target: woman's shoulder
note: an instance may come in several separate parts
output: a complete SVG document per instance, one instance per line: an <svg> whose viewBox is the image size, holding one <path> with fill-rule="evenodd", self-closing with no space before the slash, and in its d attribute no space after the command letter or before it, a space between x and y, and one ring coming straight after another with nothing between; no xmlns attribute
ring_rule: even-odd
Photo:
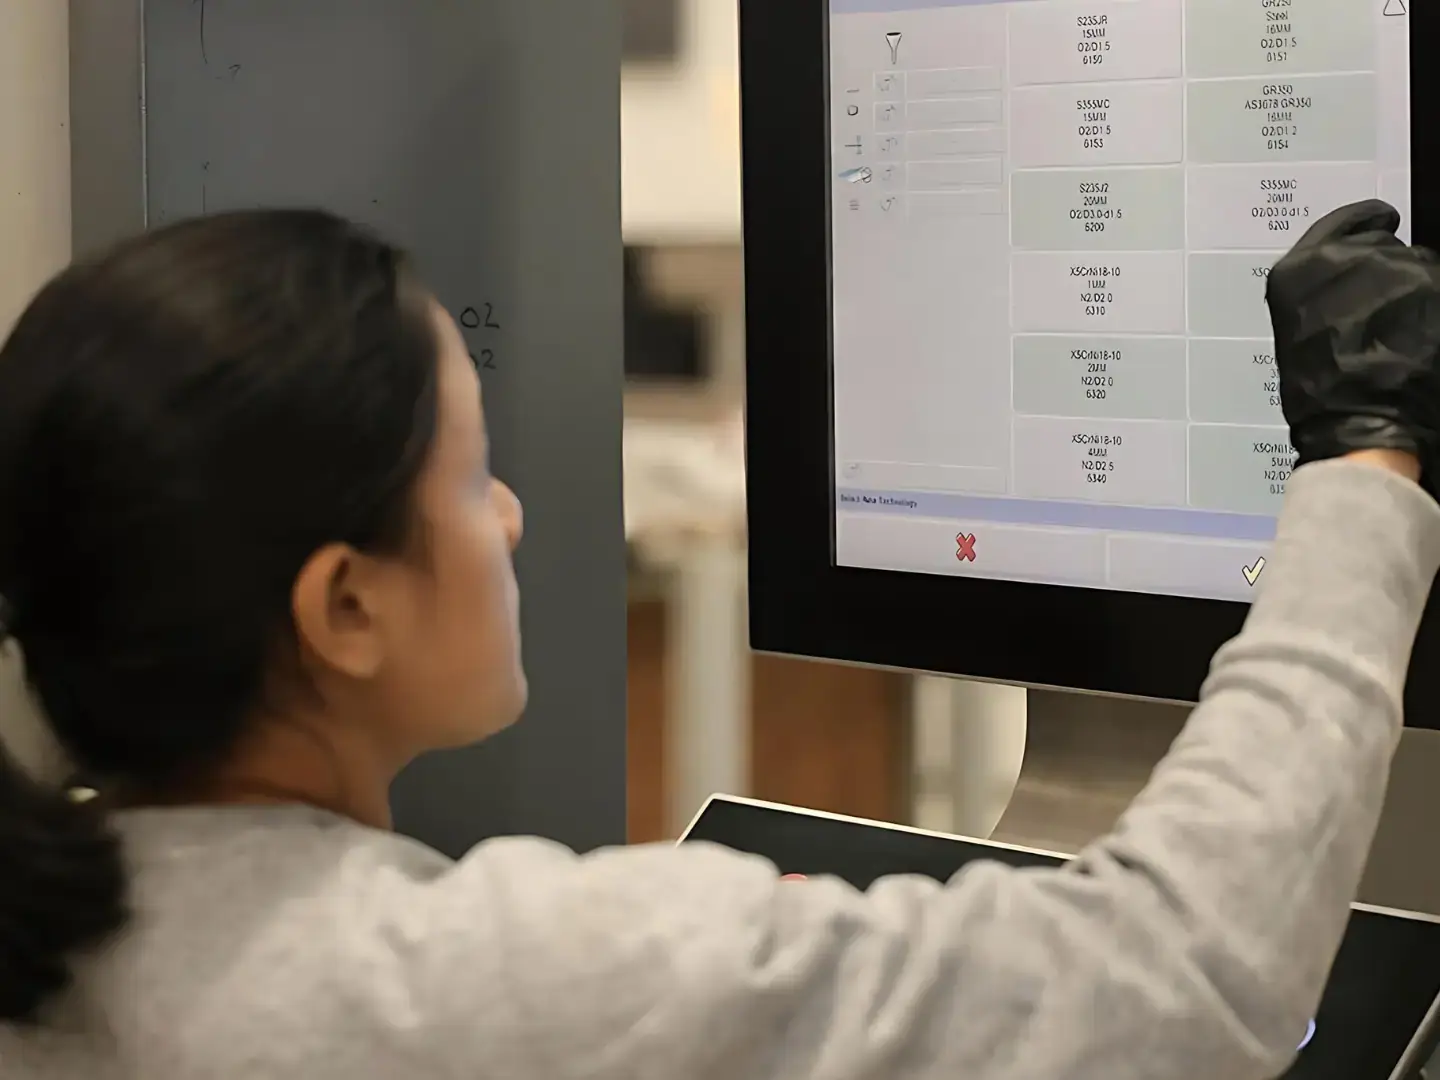
<svg viewBox="0 0 1440 1080"><path fill-rule="evenodd" d="M75 985L58 1008L58 1025L47 1037L26 1039L25 1054L46 1066L17 1076L89 1075L77 1065L120 1059L133 1074L161 1080L205 1074L218 1061L270 1075L371 1077L401 1075L411 1048L404 1035L435 1024L415 1014L424 1002L404 1000L431 975L443 938L471 971L496 963L505 934L483 915L503 905L497 875L484 874L488 844L460 864L409 838L363 826L321 811L293 806L125 810L114 817L131 873L131 921L115 942L77 964ZM497 841L498 848L531 852L539 862L573 858L565 849L542 840ZM468 895L469 919L460 916L459 884Z"/></svg>
<svg viewBox="0 0 1440 1080"><path fill-rule="evenodd" d="M423 880L445 872L453 863L435 850L397 834L370 828L330 812L306 806L251 805L203 807L151 808L118 812L113 819L124 845L137 892L145 895L183 885L212 889L218 877L249 880L259 868L265 871L255 887L272 891L292 884L296 876L309 878L315 886L325 877L338 886L350 874L386 868Z"/></svg>
<svg viewBox="0 0 1440 1080"><path fill-rule="evenodd" d="M390 908L411 911L452 904L471 910L494 890L497 905L529 892L557 898L624 893L650 895L654 887L681 880L737 883L737 879L751 886L773 880L773 870L765 862L702 844L616 847L581 856L559 843L532 836L502 837L482 842L457 861L401 834L374 829L320 809L296 806L235 806L132 810L114 816L130 865L138 928L155 927L160 919L181 918L187 913L234 907L253 912L273 911L288 926L304 911L333 916L347 908L356 916L386 921Z"/></svg>
<svg viewBox="0 0 1440 1080"><path fill-rule="evenodd" d="M132 869L133 918L116 953L117 972L136 965L156 981L155 998L183 1008L188 984L205 977L205 967L225 972L224 997L299 993L302 986L342 986L351 1019L369 1009L384 1013L390 986L424 984L472 993L504 983L506 967L519 962L533 984L560 987L572 984L576 949L602 946L617 967L644 960L655 947L679 948L729 922L744 925L768 906L777 880L772 865L706 844L617 847L581 855L537 836L488 839L455 861L414 840L309 808L240 807L132 812L117 819Z"/></svg>

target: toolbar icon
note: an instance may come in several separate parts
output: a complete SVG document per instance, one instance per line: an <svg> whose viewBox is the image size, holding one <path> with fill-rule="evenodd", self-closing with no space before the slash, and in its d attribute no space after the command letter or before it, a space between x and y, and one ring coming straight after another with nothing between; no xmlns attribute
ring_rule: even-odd
<svg viewBox="0 0 1440 1080"><path fill-rule="evenodd" d="M1242 573L1248 585L1253 588L1266 566L1266 559L1262 556L1252 565L1242 566Z"/></svg>
<svg viewBox="0 0 1440 1080"><path fill-rule="evenodd" d="M885 39L890 51L892 64L898 64L898 54L903 34L898 31L892 31L885 34Z"/></svg>
<svg viewBox="0 0 1440 1080"><path fill-rule="evenodd" d="M956 555L958 561L965 562L975 562L977 557L975 552L976 538L974 534L959 533L956 537L957 550Z"/></svg>
<svg viewBox="0 0 1440 1080"><path fill-rule="evenodd" d="M1404 16L1407 12L1405 0L1386 0L1382 15L1391 17Z"/></svg>

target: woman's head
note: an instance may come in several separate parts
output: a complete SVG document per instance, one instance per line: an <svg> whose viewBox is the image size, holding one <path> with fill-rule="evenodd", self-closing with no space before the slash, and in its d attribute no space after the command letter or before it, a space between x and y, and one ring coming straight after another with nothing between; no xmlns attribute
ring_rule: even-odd
<svg viewBox="0 0 1440 1080"><path fill-rule="evenodd" d="M311 211L256 211L197 219L141 236L61 274L35 298L0 351L0 586L31 684L59 740L80 769L126 791L201 797L249 784L303 797L306 785L329 784L340 801L347 783L381 783L422 750L474 740L513 721L525 703L511 553L521 531L514 494L490 475L477 376L455 324L415 279L399 252L342 219ZM31 786L11 771L1 776L0 857L0 1016L20 1015L63 976L55 958L118 924L122 914L114 858L93 810ZM335 775L321 780L297 775L291 731L322 750ZM12 895L28 860L48 873L38 892Z"/></svg>

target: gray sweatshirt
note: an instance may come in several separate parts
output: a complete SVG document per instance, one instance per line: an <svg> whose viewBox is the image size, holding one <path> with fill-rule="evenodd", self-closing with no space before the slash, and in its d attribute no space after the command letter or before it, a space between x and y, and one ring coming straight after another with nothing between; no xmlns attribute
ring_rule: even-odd
<svg viewBox="0 0 1440 1080"><path fill-rule="evenodd" d="M1401 723L1400 695L1413 635L1440 558L1440 508L1414 484L1363 466L1328 462L1295 472L1276 544L1243 634L1216 655L1200 708L1119 826L1064 869L1023 871L976 863L944 886L918 878L885 879L863 894L833 879L783 885L771 864L706 845L636 847L580 856L540 839L495 839L454 863L412 842L302 807L154 810L123 815L140 914L121 942L81 964L78 983L44 1033L0 1032L0 1073L8 1080L259 1080L477 1080L1263 1080L1285 1070L1321 992L1372 837Z"/></svg>

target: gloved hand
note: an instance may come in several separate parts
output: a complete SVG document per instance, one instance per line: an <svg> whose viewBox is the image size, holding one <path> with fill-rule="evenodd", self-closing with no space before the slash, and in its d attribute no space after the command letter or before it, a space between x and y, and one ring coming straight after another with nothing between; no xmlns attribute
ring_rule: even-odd
<svg viewBox="0 0 1440 1080"><path fill-rule="evenodd" d="M1405 245L1394 235L1401 217L1393 207L1377 199L1343 207L1318 220L1270 272L1266 294L1273 326L1281 403L1300 465L1365 449L1391 449L1415 454L1421 464L1422 482L1434 495L1440 467L1440 263L1430 251Z"/></svg>

